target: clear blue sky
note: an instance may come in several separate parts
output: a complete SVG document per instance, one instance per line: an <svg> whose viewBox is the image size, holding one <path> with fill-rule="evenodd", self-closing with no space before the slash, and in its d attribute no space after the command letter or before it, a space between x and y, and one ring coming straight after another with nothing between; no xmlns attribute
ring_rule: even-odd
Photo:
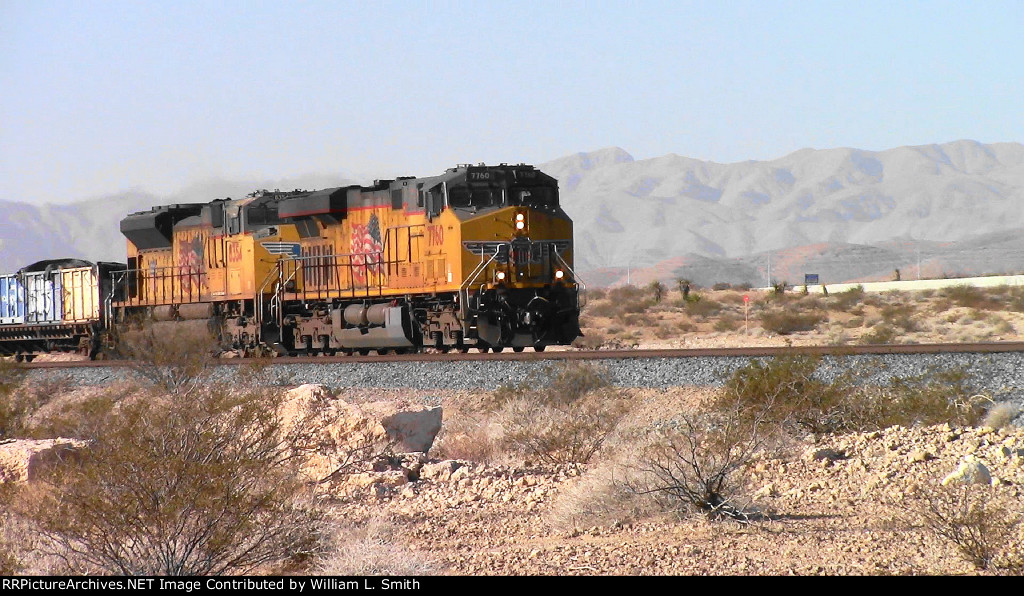
<svg viewBox="0 0 1024 596"><path fill-rule="evenodd" d="M969 138L984 142L1024 140L1024 1L871 1L539 2L259 2L255 1L65 2L0 0L0 200L65 202L136 188L162 194L210 178L263 180L313 173L341 173L360 178L436 174L458 162L538 162L615 144L641 159L671 153L722 162L776 158L801 148L855 147L872 150Z"/></svg>

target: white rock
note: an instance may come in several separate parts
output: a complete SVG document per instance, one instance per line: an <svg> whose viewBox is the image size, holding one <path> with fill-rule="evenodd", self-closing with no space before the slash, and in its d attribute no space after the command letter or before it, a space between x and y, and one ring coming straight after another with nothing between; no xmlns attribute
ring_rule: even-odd
<svg viewBox="0 0 1024 596"><path fill-rule="evenodd" d="M990 484L992 480L991 475L987 467L979 461L975 459L964 459L956 470L944 478L942 482L942 486L947 486L953 483L968 484Z"/></svg>

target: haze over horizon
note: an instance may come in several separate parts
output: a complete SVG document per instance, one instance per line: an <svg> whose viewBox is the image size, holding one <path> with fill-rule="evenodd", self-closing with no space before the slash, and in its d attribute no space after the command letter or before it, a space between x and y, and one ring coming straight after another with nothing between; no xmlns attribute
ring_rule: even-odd
<svg viewBox="0 0 1024 596"><path fill-rule="evenodd" d="M275 180L330 176L357 180L438 173L457 163L544 162L604 147L622 147L639 160L671 154L721 163L778 159L803 148L853 148L872 151L969 139L986 144L1024 141L1024 122L1017 113L1024 86L1015 57L1024 55L1024 13L1016 2L867 2L856 4L789 2L566 2L542 6L527 2L492 3L224 3L28 2L14 0L0 4L0 105L0 200L59 204L134 190L165 196L210 180Z"/></svg>

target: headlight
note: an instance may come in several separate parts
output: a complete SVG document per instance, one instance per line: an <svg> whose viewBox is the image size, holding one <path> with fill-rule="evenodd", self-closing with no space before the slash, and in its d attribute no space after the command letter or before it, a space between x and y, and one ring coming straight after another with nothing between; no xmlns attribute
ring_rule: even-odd
<svg viewBox="0 0 1024 596"><path fill-rule="evenodd" d="M496 274L496 278L500 281L505 279L506 275L504 271L498 271Z"/></svg>
<svg viewBox="0 0 1024 596"><path fill-rule="evenodd" d="M554 275L555 279L559 280L563 278L565 273L561 270L556 270Z"/></svg>

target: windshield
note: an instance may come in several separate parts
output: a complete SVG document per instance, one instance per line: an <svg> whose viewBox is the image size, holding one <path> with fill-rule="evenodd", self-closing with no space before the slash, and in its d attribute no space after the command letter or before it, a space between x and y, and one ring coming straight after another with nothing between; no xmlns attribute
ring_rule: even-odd
<svg viewBox="0 0 1024 596"><path fill-rule="evenodd" d="M454 208L467 208L474 207L478 209L488 207L501 205L502 199L502 194L501 189L458 187L448 189L448 197L450 206Z"/></svg>
<svg viewBox="0 0 1024 596"><path fill-rule="evenodd" d="M534 187L530 188L513 188L512 195L515 199L517 205L540 207L552 207L558 205L556 189L548 187Z"/></svg>

